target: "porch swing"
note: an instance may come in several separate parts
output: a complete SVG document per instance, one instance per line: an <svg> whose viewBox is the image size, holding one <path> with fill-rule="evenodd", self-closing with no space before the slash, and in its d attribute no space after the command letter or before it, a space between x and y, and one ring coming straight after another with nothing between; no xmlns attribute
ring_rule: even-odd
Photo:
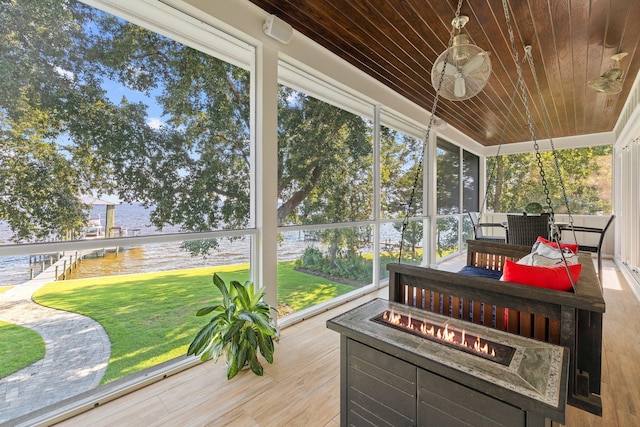
<svg viewBox="0 0 640 427"><path fill-rule="evenodd" d="M562 248L571 247L576 253L577 243L575 231L573 233L576 245L565 245L561 243L561 232L555 223L555 216L546 178L529 103L528 97L508 9L508 0L502 0L513 56L518 78L507 112L506 123L503 127L496 156L498 156L502 147L507 126L510 121L517 96L520 89L528 125L534 148L548 211L536 217L508 215L508 225L501 223L482 223L482 214L486 206L488 191L485 191L483 202L477 216L469 213L476 240L482 240L532 246L541 240L551 245L551 249L557 249L555 256L564 266L571 288L575 288L575 281ZM461 43L469 43L467 37L460 32L470 18L460 14L462 0L460 0L452 24L448 49L435 61L432 73L432 80L436 93L424 141L428 141L440 94L448 99L457 101L466 99L480 92L488 78L488 74L481 74L479 83L476 78L469 84L466 80L469 76L464 74L465 69L477 70L482 68L480 61L488 61L488 55L477 46L466 44L466 55L471 57L463 64L458 63L456 48L461 49ZM535 68L530 46L526 45L524 51L532 73L541 107L544 123L550 143L556 172L559 180L565 205L568 213L569 223L563 230L575 230L573 219L557 155L551 135L551 127ZM423 163L422 157L419 163L401 231L399 262L401 262L405 231L408 224L417 186ZM482 235L482 229L488 227L502 227L505 231L505 237L488 235ZM495 164L487 182L487 190L490 186L495 170ZM454 58L454 67L449 65L449 56ZM465 89L468 85L474 89L471 94ZM448 83L454 90L443 87L443 83ZM456 28L460 33L454 36ZM455 75L455 80L450 79L451 75ZM490 64L486 69L490 70Z"/></svg>
<svg viewBox="0 0 640 427"><path fill-rule="evenodd" d="M506 228L506 242L516 244L529 244L539 238L550 239L557 248L570 247L576 251L595 253L597 257L597 265L598 277L601 287L603 278L602 271L602 247L606 233L616 216L612 214L602 228L575 225L557 155L551 134L550 123L537 76L531 52L531 46L525 46L525 57L529 64L536 86L536 90L539 97L544 124L548 135L556 173L558 177L568 217L568 223L557 224L547 185L546 177L541 158L539 146L536 139L530 112L520 68L517 62L517 52L513 46L519 77L519 83L522 89L528 120L528 124L532 138L548 210L539 217L527 217L526 211L523 215L508 215L507 224L481 223L481 214L485 211L488 191L492 182L496 166L494 165L487 181L487 190L477 217L478 226L491 226L500 225ZM598 242L589 244L578 243L577 233L590 233L598 235ZM573 244L562 244L561 240L563 231L571 232L573 239ZM508 124L517 92L517 87L511 101L507 117ZM496 155L499 156L504 134L504 128ZM562 256L562 261L566 266L566 260Z"/></svg>
<svg viewBox="0 0 640 427"><path fill-rule="evenodd" d="M571 265L567 258L574 256L564 252L551 201L535 133L509 14L508 0L502 1L518 76L518 84L524 104L531 136L535 150L549 213L550 240L544 245L555 246L560 262L555 266L522 265L517 262L532 254L534 247L491 241L467 240L467 265L459 272L451 272L425 267L402 264L402 246L423 161L420 160L402 228L398 263L388 263L389 279L389 300L518 335L568 347L570 352L567 398L567 403L595 414L602 415L601 384L602 318L605 308L602 290L590 254L581 253L575 256L579 262ZM428 142L442 84L445 79L447 54L443 65L434 67L440 78L434 78L436 93L425 138ZM538 93L544 106L531 54L531 48L527 47L524 52L533 73ZM459 20L462 0L459 1L451 31L448 52L452 46L456 24ZM565 229L576 229L568 205L565 187L560 176L561 187L569 215L569 223ZM520 271L520 280L515 280L516 275L507 276L509 268ZM551 135L546 112L543 107L544 119L548 134ZM560 174L555 149L551 140L556 169ZM564 287L562 291L556 285L561 282Z"/></svg>

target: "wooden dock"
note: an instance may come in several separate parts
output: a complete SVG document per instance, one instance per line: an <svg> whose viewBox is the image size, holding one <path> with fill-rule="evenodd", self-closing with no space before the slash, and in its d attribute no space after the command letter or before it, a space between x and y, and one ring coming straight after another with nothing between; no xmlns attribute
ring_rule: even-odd
<svg viewBox="0 0 640 427"><path fill-rule="evenodd" d="M37 261L31 262L30 277L31 281L37 276L38 279L50 279L50 281L66 280L70 273L79 268L84 259L94 257L104 256L109 251L119 253L120 247L113 247L107 248L68 252L64 252L49 254L41 254L32 257Z"/></svg>

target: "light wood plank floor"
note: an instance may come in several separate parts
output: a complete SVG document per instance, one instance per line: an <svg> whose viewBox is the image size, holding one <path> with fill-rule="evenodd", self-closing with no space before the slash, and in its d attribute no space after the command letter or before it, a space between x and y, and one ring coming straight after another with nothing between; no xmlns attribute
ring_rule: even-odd
<svg viewBox="0 0 640 427"><path fill-rule="evenodd" d="M375 293L282 330L273 365L266 365L264 377L256 377L250 372L243 372L231 381L226 381L224 364L204 363L58 424L62 426L263 426L339 426L339 334L325 328L326 320L375 297L386 298L386 288ZM611 261L605 261L605 299L607 306L604 323L603 392L604 414L601 418L568 406L566 426L578 427L591 426L640 426L640 305L621 274Z"/></svg>

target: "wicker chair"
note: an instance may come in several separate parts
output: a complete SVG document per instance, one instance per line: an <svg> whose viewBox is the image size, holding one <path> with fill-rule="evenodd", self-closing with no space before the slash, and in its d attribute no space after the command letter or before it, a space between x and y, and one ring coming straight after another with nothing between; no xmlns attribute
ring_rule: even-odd
<svg viewBox="0 0 640 427"><path fill-rule="evenodd" d="M507 228L505 224L499 223L479 223L479 212L468 212L471 221L473 226L475 240L482 240L503 243L507 243ZM497 228L503 230L497 235L485 235L483 228Z"/></svg>
<svg viewBox="0 0 640 427"><path fill-rule="evenodd" d="M540 215L528 215L525 213L522 215L507 215L508 233L508 243L513 244L529 246L533 246L539 236L549 239L550 227L549 222L550 216L547 212Z"/></svg>

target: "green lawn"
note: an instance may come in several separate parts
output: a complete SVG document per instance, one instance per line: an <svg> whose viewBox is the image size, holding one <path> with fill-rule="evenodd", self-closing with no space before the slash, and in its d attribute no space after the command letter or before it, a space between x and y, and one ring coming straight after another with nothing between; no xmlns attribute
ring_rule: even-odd
<svg viewBox="0 0 640 427"><path fill-rule="evenodd" d="M45 343L41 336L36 332L30 329L17 325L0 321L0 378L7 376L43 358L45 354Z"/></svg>
<svg viewBox="0 0 640 427"><path fill-rule="evenodd" d="M34 294L33 299L40 304L89 316L102 324L111 339L112 351L110 362L102 382L106 383L184 354L193 337L207 319L195 317L196 310L210 304L220 296L212 283L212 276L215 271L226 281L232 280L245 281L249 276L248 265L205 268L54 282L43 287ZM278 274L280 286L278 290L279 304L286 304L297 311L353 290L352 286L335 283L322 278L298 272L293 269L293 261L279 264Z"/></svg>
<svg viewBox="0 0 640 427"><path fill-rule="evenodd" d="M41 359L45 354L45 343L41 336L36 332L30 329L17 325L0 321L0 378L7 376ZM0 293L10 290L13 286L0 286Z"/></svg>

